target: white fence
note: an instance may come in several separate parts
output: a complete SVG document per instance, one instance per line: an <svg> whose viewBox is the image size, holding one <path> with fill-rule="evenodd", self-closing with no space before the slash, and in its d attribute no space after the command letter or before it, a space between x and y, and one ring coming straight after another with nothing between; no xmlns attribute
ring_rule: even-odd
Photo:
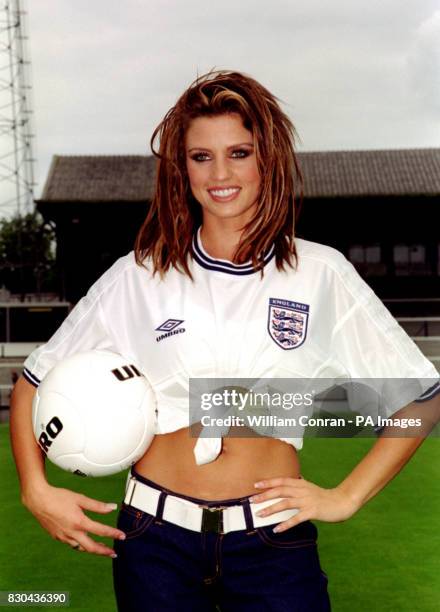
<svg viewBox="0 0 440 612"><path fill-rule="evenodd" d="M10 394L16 377L20 376L23 368L23 363L26 357L37 347L43 343L0 343L0 422L8 421L8 416L7 411L9 406Z"/></svg>
<svg viewBox="0 0 440 612"><path fill-rule="evenodd" d="M23 358L23 360L36 348L42 344L42 342L36 343L0 343L0 359L15 358Z"/></svg>

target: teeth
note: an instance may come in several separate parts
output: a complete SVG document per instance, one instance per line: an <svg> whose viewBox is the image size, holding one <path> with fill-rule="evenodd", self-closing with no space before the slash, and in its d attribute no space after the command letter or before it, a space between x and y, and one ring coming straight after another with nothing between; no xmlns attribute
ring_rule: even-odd
<svg viewBox="0 0 440 612"><path fill-rule="evenodd" d="M227 197L239 191L239 188L227 188L229 189L213 190L209 190L211 191L209 192L218 197Z"/></svg>

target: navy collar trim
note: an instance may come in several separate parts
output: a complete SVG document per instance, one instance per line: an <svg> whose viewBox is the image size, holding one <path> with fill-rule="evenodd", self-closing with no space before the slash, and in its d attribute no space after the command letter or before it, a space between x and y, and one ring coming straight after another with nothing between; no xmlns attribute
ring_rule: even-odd
<svg viewBox="0 0 440 612"><path fill-rule="evenodd" d="M229 261L221 259L217 259L210 257L202 247L200 236L200 226L194 235L192 244L193 250L193 256L197 263L206 269L236 275L248 275L257 272L252 265L252 262L248 262L241 264L235 264ZM264 257L264 267L275 256L275 247L274 243Z"/></svg>

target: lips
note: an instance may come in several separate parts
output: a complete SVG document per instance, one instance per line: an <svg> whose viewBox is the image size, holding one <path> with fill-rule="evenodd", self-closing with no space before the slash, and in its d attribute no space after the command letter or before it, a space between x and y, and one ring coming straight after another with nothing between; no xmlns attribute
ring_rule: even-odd
<svg viewBox="0 0 440 612"><path fill-rule="evenodd" d="M237 197L241 189L240 187L230 187L226 188L216 188L208 189L209 194L215 201L220 202L229 202Z"/></svg>

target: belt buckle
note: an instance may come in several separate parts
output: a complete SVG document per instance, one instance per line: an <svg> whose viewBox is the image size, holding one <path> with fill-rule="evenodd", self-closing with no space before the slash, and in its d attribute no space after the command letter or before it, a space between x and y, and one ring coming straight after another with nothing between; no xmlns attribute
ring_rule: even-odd
<svg viewBox="0 0 440 612"><path fill-rule="evenodd" d="M202 519L201 532L213 532L219 534L223 534L223 509L226 507L202 507L203 511L202 515Z"/></svg>

